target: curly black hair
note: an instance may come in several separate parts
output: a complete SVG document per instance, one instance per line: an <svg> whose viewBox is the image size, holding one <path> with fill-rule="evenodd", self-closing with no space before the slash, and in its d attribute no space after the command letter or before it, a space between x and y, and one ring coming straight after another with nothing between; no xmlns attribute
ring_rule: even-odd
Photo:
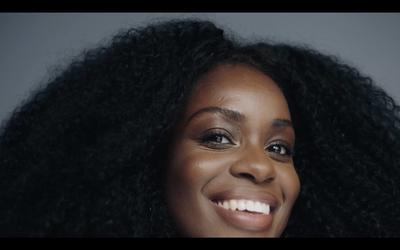
<svg viewBox="0 0 400 250"><path fill-rule="evenodd" d="M281 88L288 102L297 137L295 149L294 163L303 185L283 237L337 237L360 236L383 237L400 236L400 128L399 107L390 96L374 84L371 78L361 75L358 70L343 63L335 56L322 54L305 46L266 42L253 43L240 41L209 21L186 19L165 21L121 31L106 44L84 52L64 70L55 76L43 87L37 90L2 123L0 138L0 236L79 236L164 237L180 235L167 211L164 196L165 162L172 129L180 115L190 93L199 77L219 64L230 63L244 63L255 67L271 77Z"/></svg>

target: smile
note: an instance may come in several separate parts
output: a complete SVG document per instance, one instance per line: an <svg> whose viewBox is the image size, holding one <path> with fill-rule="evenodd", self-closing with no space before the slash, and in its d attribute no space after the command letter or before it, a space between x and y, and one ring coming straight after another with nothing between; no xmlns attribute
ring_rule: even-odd
<svg viewBox="0 0 400 250"><path fill-rule="evenodd" d="M242 211L254 213L265 214L267 215L270 214L270 206L269 204L257 201L249 200L240 200L230 199L232 200L218 201L216 204L221 207L228 210L238 211Z"/></svg>
<svg viewBox="0 0 400 250"><path fill-rule="evenodd" d="M272 227L273 221L274 213L279 205L280 204L277 198L273 194L252 190L237 189L222 192L211 195L209 198L217 214L227 225L232 226L240 230L251 231L267 231Z"/></svg>

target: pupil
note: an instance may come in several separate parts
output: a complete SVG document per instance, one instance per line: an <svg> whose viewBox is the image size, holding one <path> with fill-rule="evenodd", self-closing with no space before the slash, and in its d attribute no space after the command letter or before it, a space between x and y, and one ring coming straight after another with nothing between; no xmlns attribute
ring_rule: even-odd
<svg viewBox="0 0 400 250"><path fill-rule="evenodd" d="M285 153L283 149L282 151L279 145L274 145L273 147L274 151L281 154Z"/></svg>

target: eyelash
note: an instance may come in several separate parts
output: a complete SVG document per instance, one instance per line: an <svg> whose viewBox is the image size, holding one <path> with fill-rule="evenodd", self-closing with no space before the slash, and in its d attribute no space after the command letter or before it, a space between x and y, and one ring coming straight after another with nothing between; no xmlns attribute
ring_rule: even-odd
<svg viewBox="0 0 400 250"><path fill-rule="evenodd" d="M276 141L270 144L270 145L266 147L266 150L272 150L269 152L275 153L282 157L290 157L294 156L294 152L290 147L286 145L286 143L280 141ZM274 146L276 148L277 146L281 148L274 150L273 151ZM281 153L282 149L284 152L285 153Z"/></svg>
<svg viewBox="0 0 400 250"><path fill-rule="evenodd" d="M223 148L227 145L229 144L231 145L235 145L232 140L230 135L226 134L225 132L217 131L214 131L206 133L200 137L199 141L200 143L209 147L218 149L219 148ZM287 143L280 141L275 141L268 145L265 149L265 150L274 154L276 154L280 157L290 157L294 156L294 152L287 144ZM224 139L224 137L227 141L228 142L224 143L220 141ZM219 140L214 140L217 138L222 138ZM278 147L280 148L275 148Z"/></svg>
<svg viewBox="0 0 400 250"><path fill-rule="evenodd" d="M228 144L235 145L232 140L230 136L223 132L219 131L214 131L206 133L200 137L199 142L212 148L219 148L223 147ZM219 141L213 139L216 139L216 137L224 139L225 138L228 142L226 143L222 143L219 139Z"/></svg>

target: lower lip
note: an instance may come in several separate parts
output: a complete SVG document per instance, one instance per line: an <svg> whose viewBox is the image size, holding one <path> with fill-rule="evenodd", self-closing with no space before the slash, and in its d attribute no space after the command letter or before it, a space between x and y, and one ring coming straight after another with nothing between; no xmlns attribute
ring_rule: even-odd
<svg viewBox="0 0 400 250"><path fill-rule="evenodd" d="M227 222L235 227L243 230L254 231L265 231L271 228L273 218L271 213L269 214L252 213L248 212L235 210L236 211L226 209L217 205L213 203L217 213Z"/></svg>

